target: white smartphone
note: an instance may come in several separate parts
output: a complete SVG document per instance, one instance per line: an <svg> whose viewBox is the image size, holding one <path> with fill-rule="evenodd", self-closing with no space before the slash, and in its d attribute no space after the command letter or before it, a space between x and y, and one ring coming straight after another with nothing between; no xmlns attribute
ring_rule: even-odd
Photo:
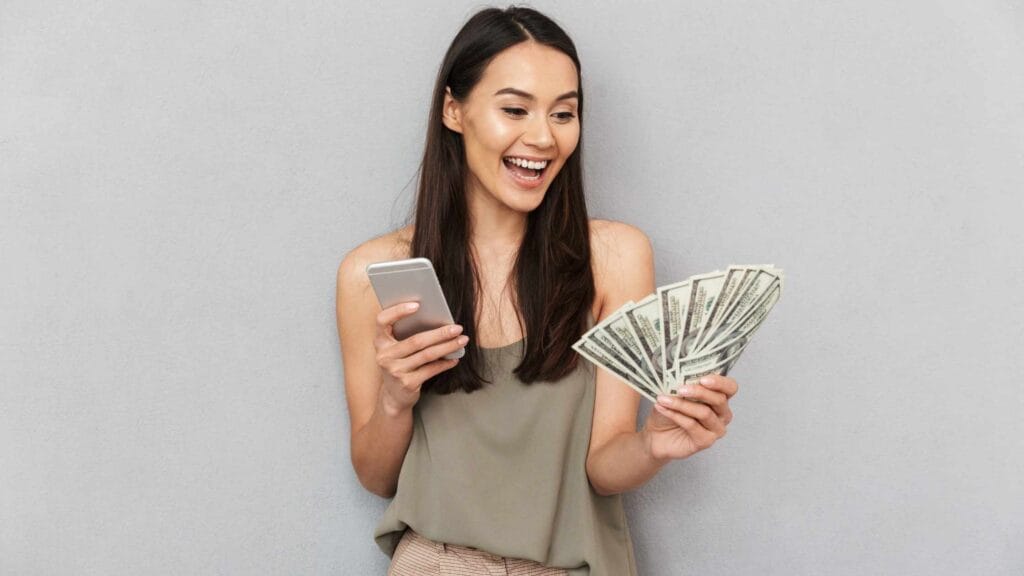
<svg viewBox="0 0 1024 576"><path fill-rule="evenodd" d="M369 278L380 304L384 308L407 302L417 302L421 305L414 314L402 318L393 324L393 333L396 339L402 340L417 333L454 323L451 313L432 264L428 258L413 258L408 259L375 263L369 265L366 269ZM464 357L465 348L460 349L445 356L446 360Z"/></svg>

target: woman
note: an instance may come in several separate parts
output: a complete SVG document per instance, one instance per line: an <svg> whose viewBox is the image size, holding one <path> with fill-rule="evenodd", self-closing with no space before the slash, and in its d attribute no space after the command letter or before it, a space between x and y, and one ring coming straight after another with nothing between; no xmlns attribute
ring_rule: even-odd
<svg viewBox="0 0 1024 576"><path fill-rule="evenodd" d="M378 545L393 558L389 574L503 573L624 576L637 573L620 493L643 485L669 460L686 458L722 437L732 416L727 400L738 391L734 379L710 376L680 392L690 398L661 397L640 431L636 429L639 394L578 358L571 346L587 328L630 300L638 300L654 290L653 257L649 239L633 226L587 218L581 173L583 96L579 62L573 42L554 22L532 9L485 9L472 17L454 39L444 59L435 86L413 225L364 243L346 256L338 271L338 318L351 427L351 454L358 478L370 492L394 499L374 532ZM431 258L457 323L397 341L390 330L395 321L415 311L404 304L380 310L364 269L369 263L417 256ZM462 360L445 360L443 356L465 346Z"/></svg>

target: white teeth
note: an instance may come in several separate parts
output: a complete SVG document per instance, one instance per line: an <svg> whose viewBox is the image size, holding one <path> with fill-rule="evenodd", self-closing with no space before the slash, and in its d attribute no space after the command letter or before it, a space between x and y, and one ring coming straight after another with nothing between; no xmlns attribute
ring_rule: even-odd
<svg viewBox="0 0 1024 576"><path fill-rule="evenodd" d="M536 170L542 170L547 166L548 162L547 160L539 161L531 161L514 157L505 157L512 163L518 165L518 166Z"/></svg>

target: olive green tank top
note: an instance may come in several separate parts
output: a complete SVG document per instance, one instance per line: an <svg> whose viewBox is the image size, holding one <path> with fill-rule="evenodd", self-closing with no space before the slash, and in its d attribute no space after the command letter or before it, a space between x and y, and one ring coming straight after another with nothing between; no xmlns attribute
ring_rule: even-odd
<svg viewBox="0 0 1024 576"><path fill-rule="evenodd" d="M632 543L620 495L600 496L593 491L585 470L595 399L595 368L581 359L573 372L556 382L537 382L525 386L512 372L522 358L523 340L501 348L482 349L484 374L491 383L472 393L423 394L413 409L414 431L398 480L397 492L374 531L374 538L381 549L391 557L406 527L434 541L473 547L498 556L527 559L567 570L571 576L633 576L637 574Z"/></svg>

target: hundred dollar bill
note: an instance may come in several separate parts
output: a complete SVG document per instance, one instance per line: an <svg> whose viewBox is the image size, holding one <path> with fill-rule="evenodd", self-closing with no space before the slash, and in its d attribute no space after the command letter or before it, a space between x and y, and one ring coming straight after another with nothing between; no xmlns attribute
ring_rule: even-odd
<svg viewBox="0 0 1024 576"><path fill-rule="evenodd" d="M772 284L772 289L766 294L745 314L735 322L730 324L730 329L721 333L705 347L709 351L714 351L730 345L740 338L749 339L761 324L780 297L782 290L782 283L777 281Z"/></svg>
<svg viewBox="0 0 1024 576"><path fill-rule="evenodd" d="M589 329L573 347L585 359L602 368L653 402L661 392L675 391L679 385L707 374L727 374L735 363L780 297L783 289L783 271L771 265L733 265L724 270L691 277L684 281L662 287L638 303L629 302Z"/></svg>
<svg viewBox="0 0 1024 576"><path fill-rule="evenodd" d="M760 313L750 316L747 320L751 326L737 331L738 335L730 341L714 346L715 350L709 353L711 357L717 356L724 357L721 362L713 366L708 366L709 362L695 363L686 369L682 369L678 378L678 383L688 383L698 380L703 376L711 374L727 375L734 365L749 342L753 334L762 323L773 302L768 300L768 304ZM778 289L769 294L770 299L777 300Z"/></svg>
<svg viewBox="0 0 1024 576"><path fill-rule="evenodd" d="M686 316L691 286L689 280L657 288L657 294L661 307L661 323L663 330L662 338L663 342L662 365L663 373L666 379L674 379L674 368L675 360L678 356L682 340L683 322Z"/></svg>
<svg viewBox="0 0 1024 576"><path fill-rule="evenodd" d="M730 266L726 271L721 287L718 293L709 298L711 302L710 309L705 316L694 340L693 350L699 350L702 341L711 327L723 316L724 306L731 298L749 271L749 267L741 266Z"/></svg>
<svg viewBox="0 0 1024 576"><path fill-rule="evenodd" d="M718 271L707 274L691 277L691 284L690 299L687 309L687 314L683 323L682 340L676 361L693 354L695 339L708 311L719 293L725 277L725 273ZM673 371L678 375L679 373L677 366Z"/></svg>
<svg viewBox="0 0 1024 576"><path fill-rule="evenodd" d="M690 383L695 381L699 381L700 378L704 376L714 374L725 375L728 367L735 361L735 357L731 362L712 368L693 373L683 375L681 381L685 383Z"/></svg>
<svg viewBox="0 0 1024 576"><path fill-rule="evenodd" d="M732 310L733 305L748 287L750 282L756 275L758 270L772 270L774 265L767 264L763 265L746 265L742 266L734 265L728 268L720 295L716 298L714 304L695 341L694 350L699 352L708 339L709 335L719 326L729 319L729 314Z"/></svg>
<svg viewBox="0 0 1024 576"><path fill-rule="evenodd" d="M667 388L670 393L674 394L677 386L709 373L720 373L733 363L744 350L748 341L746 338L721 348L713 352L685 359L677 365L679 376L678 380L670 384Z"/></svg>
<svg viewBox="0 0 1024 576"><path fill-rule="evenodd" d="M659 310L660 302L655 294L652 294L642 300L630 309L625 311L625 316L639 344L643 354L642 358L652 373L659 388L663 386L664 379L662 355L663 357L661 319Z"/></svg>
<svg viewBox="0 0 1024 576"><path fill-rule="evenodd" d="M732 325L747 314L754 305L763 299L776 283L781 283L781 270L772 268L756 268L741 288L726 309L720 322L710 330L699 347L702 350L707 350L710 344L720 340L723 333L731 332Z"/></svg>
<svg viewBox="0 0 1024 576"><path fill-rule="evenodd" d="M644 359L644 354L638 339L633 332L626 314L629 308L625 308L608 318L608 322L603 328L606 333L610 335L631 361L640 368L640 375L657 388L659 381Z"/></svg>
<svg viewBox="0 0 1024 576"><path fill-rule="evenodd" d="M580 341L588 341L602 350L622 367L638 378L644 380L651 388L656 385L654 381L646 382L645 373L639 365L635 363L627 352L621 348L617 340L606 329L609 323L615 319L619 313L623 313L634 306L635 302L629 301L617 310L595 325L581 337Z"/></svg>
<svg viewBox="0 0 1024 576"><path fill-rule="evenodd" d="M596 365L604 369L654 403L658 392L639 379L629 371L624 369L602 351L587 341L580 341L572 346L580 355Z"/></svg>
<svg viewBox="0 0 1024 576"><path fill-rule="evenodd" d="M777 282L772 282L766 294L761 294L755 302L740 316L734 319L720 331L715 339L709 341L705 346L705 352L711 352L731 343L741 337L749 338L767 317L782 293L782 286Z"/></svg>
<svg viewBox="0 0 1024 576"><path fill-rule="evenodd" d="M744 350L750 339L749 336L742 336L719 351L719 353L729 348L736 348L736 352L715 366L695 370L683 373L679 379L679 383L689 383L705 375L712 374L727 375Z"/></svg>

